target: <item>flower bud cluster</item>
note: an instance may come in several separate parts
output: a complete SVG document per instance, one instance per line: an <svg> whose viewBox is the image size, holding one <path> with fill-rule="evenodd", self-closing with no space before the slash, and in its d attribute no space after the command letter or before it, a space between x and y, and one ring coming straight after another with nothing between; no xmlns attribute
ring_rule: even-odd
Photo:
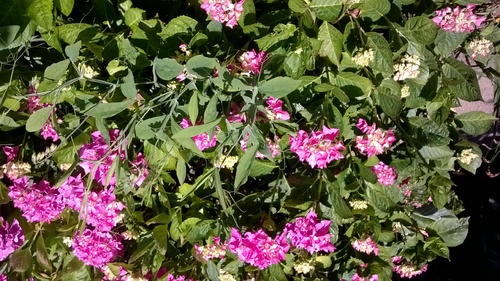
<svg viewBox="0 0 500 281"><path fill-rule="evenodd" d="M376 256L378 256L379 252L379 248L377 244L373 241L371 237L369 237L363 240L361 239L356 240L353 242L351 244L354 249L359 252L365 253L369 255L372 253Z"/></svg>
<svg viewBox="0 0 500 281"><path fill-rule="evenodd" d="M369 50L360 51L356 53L352 59L354 62L356 64L361 67L366 67L373 61L374 57L374 51L371 49L367 49Z"/></svg>
<svg viewBox="0 0 500 281"><path fill-rule="evenodd" d="M479 55L484 58L485 58L490 54L493 47L493 43L490 41L486 39L482 38L483 39L476 39L472 41L468 44L468 48L472 51L472 53L471 57L474 59Z"/></svg>
<svg viewBox="0 0 500 281"><path fill-rule="evenodd" d="M352 278L351 281L378 281L378 275L376 274L372 275L369 277L362 277L356 273L355 273Z"/></svg>
<svg viewBox="0 0 500 281"><path fill-rule="evenodd" d="M378 182L384 186L388 186L393 185L398 175L394 167L389 166L384 163L381 160L378 164L372 167L372 171L376 174Z"/></svg>
<svg viewBox="0 0 500 281"><path fill-rule="evenodd" d="M458 6L454 8L448 7L440 10L436 10L436 16L432 19L439 27L445 31L452 32L472 32L482 24L487 18L474 14L475 4L468 4L465 9Z"/></svg>
<svg viewBox="0 0 500 281"><path fill-rule="evenodd" d="M226 250L228 249L228 244L225 242L221 244L220 241L220 237L214 237L213 239L213 243L204 246L200 246L197 244L194 245L196 252L196 254L201 256L202 259L206 261L217 258L219 259L223 259L224 258L226 254Z"/></svg>
<svg viewBox="0 0 500 281"><path fill-rule="evenodd" d="M458 158L459 161L468 165L469 164L475 159L481 156L477 155L479 154L474 153L472 149L468 148L470 149L466 149L462 150Z"/></svg>
<svg viewBox="0 0 500 281"><path fill-rule="evenodd" d="M231 28L238 25L238 21L241 15L244 11L243 6L245 0L242 0L236 3L233 3L232 0L203 0L201 7L211 18L213 20L217 22L223 23L227 26Z"/></svg>
<svg viewBox="0 0 500 281"><path fill-rule="evenodd" d="M258 53L253 49L250 51L244 52L238 59L241 64L241 67L244 72L248 74L252 74L256 75L261 73L261 67L265 59L266 55L264 51L262 51Z"/></svg>
<svg viewBox="0 0 500 281"><path fill-rule="evenodd" d="M413 55L405 54L399 63L395 64L393 68L394 70L394 80L398 81L403 80L417 78L420 72L420 58L417 56Z"/></svg>
<svg viewBox="0 0 500 281"><path fill-rule="evenodd" d="M391 258L391 263L392 261L395 265L393 271L398 274L403 278L411 278L420 275L425 272L427 271L428 264L426 264L421 267L416 265L410 261L407 261L402 263L403 259L401 256L396 256Z"/></svg>
<svg viewBox="0 0 500 281"><path fill-rule="evenodd" d="M376 124L372 124L370 127L364 119L360 118L356 126L361 132L365 134L364 136L356 136L356 147L360 152L368 157L381 154L393 144L396 140L392 128L384 132L380 129L377 129Z"/></svg>

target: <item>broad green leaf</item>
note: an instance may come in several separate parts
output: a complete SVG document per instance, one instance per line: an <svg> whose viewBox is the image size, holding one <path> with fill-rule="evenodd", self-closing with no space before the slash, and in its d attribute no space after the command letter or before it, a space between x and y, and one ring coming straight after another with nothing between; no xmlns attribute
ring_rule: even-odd
<svg viewBox="0 0 500 281"><path fill-rule="evenodd" d="M162 32L158 34L163 40L176 35L185 34L190 34L195 35L198 24L197 21L189 17L185 16L180 16L173 19L167 24L162 28Z"/></svg>
<svg viewBox="0 0 500 281"><path fill-rule="evenodd" d="M370 64L371 68L380 72L386 77L390 76L393 72L393 67L392 52L390 48L389 44L385 38L381 35L373 32L368 32L370 33L366 33L367 39L367 44L370 49L373 50L374 57Z"/></svg>
<svg viewBox="0 0 500 281"><path fill-rule="evenodd" d="M99 118L108 118L114 116L123 111L127 109L134 101L132 100L125 100L127 101L120 102L104 103L100 103L96 106L87 112L85 114L92 117Z"/></svg>
<svg viewBox="0 0 500 281"><path fill-rule="evenodd" d="M249 176L253 177L257 177L270 174L274 169L278 167L277 165L272 162L259 160L256 159L251 166Z"/></svg>
<svg viewBox="0 0 500 281"><path fill-rule="evenodd" d="M342 33L338 30L332 25L325 21L319 28L318 36L318 40L322 41L321 47L318 54L322 57L327 57L330 61L332 63L338 66L340 65L340 61L342 50L342 43L343 37Z"/></svg>
<svg viewBox="0 0 500 281"><path fill-rule="evenodd" d="M338 186L334 184L330 184L328 185L327 186L327 191L329 195L332 206L335 213L336 214L342 218L347 218L352 217L352 213L349 207L345 201L342 197L339 191L338 189L337 191Z"/></svg>
<svg viewBox="0 0 500 281"><path fill-rule="evenodd" d="M21 249L23 250L18 250L13 253L9 258L9 263L11 267L14 272L25 272L31 268L32 260L31 254L29 250L27 249Z"/></svg>
<svg viewBox="0 0 500 281"><path fill-rule="evenodd" d="M205 109L204 114L204 122L210 122L216 119L218 114L217 108L218 100L219 102L218 94L214 94L211 98L208 104Z"/></svg>
<svg viewBox="0 0 500 281"><path fill-rule="evenodd" d="M136 47L132 45L129 39L123 39L122 44L122 51L127 61L128 61L133 65L136 67L146 67L150 65L151 63L150 61L145 54L141 53Z"/></svg>
<svg viewBox="0 0 500 281"><path fill-rule="evenodd" d="M386 82L377 88L376 95L379 104L382 109L388 116L393 117L397 117L402 109L403 104L401 100L401 97L399 93L399 84L390 78L383 81ZM389 85L389 83L393 83L396 85ZM395 90L391 89L395 87Z"/></svg>
<svg viewBox="0 0 500 281"><path fill-rule="evenodd" d="M191 217L184 219L180 225L179 224L179 229L182 235L185 236L192 230L195 225L202 221L200 218L196 217Z"/></svg>
<svg viewBox="0 0 500 281"><path fill-rule="evenodd" d="M236 189L246 182L250 173L251 167L252 166L255 159L255 155L257 151L258 147L257 145L253 145L253 146L247 148L247 150L240 159L237 166L236 171L234 186L234 189Z"/></svg>
<svg viewBox="0 0 500 281"><path fill-rule="evenodd" d="M199 107L198 96L197 92L193 92L188 105L188 113L191 123L194 124L196 123L199 111Z"/></svg>
<svg viewBox="0 0 500 281"><path fill-rule="evenodd" d="M0 49L8 48L10 44L14 41L20 29L20 25L10 25L8 26L4 26L0 27Z"/></svg>
<svg viewBox="0 0 500 281"><path fill-rule="evenodd" d="M79 52L81 48L81 41L79 41L74 44L69 45L65 47L65 52L68 57L71 61L75 62L78 60Z"/></svg>
<svg viewBox="0 0 500 281"><path fill-rule="evenodd" d="M289 94L295 90L300 86L301 82L300 80L295 80L291 78L287 77L276 77L272 79L264 82L258 88L259 91L267 96L271 96L276 98L280 98L284 97Z"/></svg>
<svg viewBox="0 0 500 281"><path fill-rule="evenodd" d="M174 78L178 75L184 70L184 66L180 65L176 60L168 58L165 58L161 59L155 59L154 62L156 75L160 78L164 80L168 81Z"/></svg>
<svg viewBox="0 0 500 281"><path fill-rule="evenodd" d="M434 51L438 54L444 57L448 57L450 55L464 42L468 35L468 33L466 32L459 33L455 32L449 32L439 29L435 41L435 46Z"/></svg>
<svg viewBox="0 0 500 281"><path fill-rule="evenodd" d="M47 252L47 249L44 242L43 236L40 235L37 240L36 245L36 258L37 262L41 267L50 272L52 272L52 265Z"/></svg>
<svg viewBox="0 0 500 281"><path fill-rule="evenodd" d="M176 174L180 185L182 185L184 183L186 176L186 164L182 157L179 157L177 161L176 170Z"/></svg>
<svg viewBox="0 0 500 281"><path fill-rule="evenodd" d="M288 3L289 8L293 11L297 13L304 13L308 8L308 6L304 0L290 0Z"/></svg>
<svg viewBox="0 0 500 281"><path fill-rule="evenodd" d="M266 51L272 47L280 42L288 39L294 36L297 29L295 25L289 23L285 25L283 24L279 24L273 29L273 33L267 35L263 37L256 40L255 41L258 45L261 50Z"/></svg>
<svg viewBox="0 0 500 281"><path fill-rule="evenodd" d="M128 260L129 263L133 263L149 251L151 251L152 250L155 243L154 239L150 236L147 238L142 239L137 243L137 247L135 251L133 252Z"/></svg>
<svg viewBox="0 0 500 281"><path fill-rule="evenodd" d="M212 76L217 65L216 59L212 58L205 57L202 55L197 55L188 60L187 64L186 62L186 67L188 71L188 73L196 75L197 78L204 78Z"/></svg>
<svg viewBox="0 0 500 281"><path fill-rule="evenodd" d="M391 3L387 0L364 0L363 2L362 0L360 7L361 13L361 17L365 17L369 18L373 21L376 21L389 12L391 8Z"/></svg>
<svg viewBox="0 0 500 281"><path fill-rule="evenodd" d="M25 0L24 4L26 4L27 12L31 19L36 22L36 24L48 30L52 30L54 26L53 15L53 0Z"/></svg>
<svg viewBox="0 0 500 281"><path fill-rule="evenodd" d="M135 100L137 99L137 90L135 86L135 83L133 74L131 70L129 68L127 76L126 75L123 79L123 83L121 84L120 88L124 96L130 99Z"/></svg>
<svg viewBox="0 0 500 281"><path fill-rule="evenodd" d="M212 261L208 260L207 263L207 274L210 281L220 281L219 274L219 270L215 264Z"/></svg>
<svg viewBox="0 0 500 281"><path fill-rule="evenodd" d="M176 133L171 137L174 139L183 139L190 138L208 131L212 129L220 122L221 118L219 118L211 122L203 124L203 125L192 126L182 130Z"/></svg>
<svg viewBox="0 0 500 281"><path fill-rule="evenodd" d="M61 39L65 42L69 44L74 44L78 39L84 42L88 42L101 36L102 31L99 29L89 24L83 23L74 23L72 24L67 24L56 27L56 32Z"/></svg>
<svg viewBox="0 0 500 281"><path fill-rule="evenodd" d="M167 250L168 236L168 226L166 225L159 225L154 227L153 232L153 236L155 244L156 245L158 250L164 255L165 254Z"/></svg>
<svg viewBox="0 0 500 281"><path fill-rule="evenodd" d="M69 16L71 13L73 9L74 5L74 0L54 0L54 3L58 10L66 16Z"/></svg>
<svg viewBox="0 0 500 281"><path fill-rule="evenodd" d="M417 16L411 18L406 21L404 28L398 28L399 32L410 41L416 42L425 45L431 44L434 42L439 28L432 20L425 16Z"/></svg>
<svg viewBox="0 0 500 281"><path fill-rule="evenodd" d="M440 146L444 146L448 145L451 140L449 137L450 133L446 124L439 125L432 120L428 120L428 121L422 124L418 127L418 131L421 132L421 139L423 144L433 147Z"/></svg>
<svg viewBox="0 0 500 281"><path fill-rule="evenodd" d="M343 1L339 0L313 0L309 5L314 12L317 18L325 21L332 22L338 19L342 11L343 5Z"/></svg>
<svg viewBox="0 0 500 281"><path fill-rule="evenodd" d="M451 93L455 94L457 97L462 99L466 101L476 101L481 100L481 94L477 78L476 73L472 68L464 63L452 58L448 58L442 68L444 76L449 80L445 82Z"/></svg>
<svg viewBox="0 0 500 281"><path fill-rule="evenodd" d="M287 75L294 79L298 79L304 74L306 70L305 67L304 62L301 55L296 52L290 52L287 56L284 63L284 69Z"/></svg>
<svg viewBox="0 0 500 281"><path fill-rule="evenodd" d="M371 204L372 205L381 211L386 212L390 212L392 207L394 206L394 202L383 192L379 189L378 190L378 185L373 185L369 187L368 187L366 191L366 195L368 200Z"/></svg>
<svg viewBox="0 0 500 281"><path fill-rule="evenodd" d="M486 133L497 119L493 115L480 111L470 111L472 112L467 112L459 115L454 118L457 120L457 127L465 132L465 133L476 136Z"/></svg>
<svg viewBox="0 0 500 281"><path fill-rule="evenodd" d="M337 75L335 75L331 81L333 84L341 88L344 92L348 94L352 94L353 96L358 95L366 95L370 94L371 90L373 89L373 85L371 81L367 78L358 75L351 72L341 72Z"/></svg>
<svg viewBox="0 0 500 281"><path fill-rule="evenodd" d="M448 218L443 217L427 226L428 228L434 231L438 234L448 247L453 247L458 246L463 243L467 235L469 223L468 222L468 218L460 218L462 219L454 218Z"/></svg>
<svg viewBox="0 0 500 281"><path fill-rule="evenodd" d="M58 82L65 73L70 63L70 59L67 59L62 61L55 63L54 63L47 67L44 72L44 78L49 79Z"/></svg>
<svg viewBox="0 0 500 281"><path fill-rule="evenodd" d="M47 121L52 113L53 107L46 107L38 110L31 115L27 121L26 126L26 131L31 132L35 132L41 129L42 127Z"/></svg>
<svg viewBox="0 0 500 281"><path fill-rule="evenodd" d="M449 260L449 249L444 242L440 239L436 237L431 237L427 239L426 239L425 243L423 247L424 251L429 250L434 253Z"/></svg>
<svg viewBox="0 0 500 281"><path fill-rule="evenodd" d="M124 71L128 69L125 65L119 65L121 64L120 60L115 59L115 60L110 61L108 65L106 67L107 72L112 76L119 72Z"/></svg>
<svg viewBox="0 0 500 281"><path fill-rule="evenodd" d="M285 274L281 265L282 264L273 264L267 268L262 272L263 274L263 280L270 281L287 281L288 279Z"/></svg>
<svg viewBox="0 0 500 281"><path fill-rule="evenodd" d="M327 268L331 267L332 263L332 260L330 256L316 256L315 261L318 266L319 264L319 268L323 269L327 269Z"/></svg>
<svg viewBox="0 0 500 281"><path fill-rule="evenodd" d="M126 25L132 28L133 27L137 27L141 21L142 20L146 19L145 11L137 8L129 8L124 14L124 18Z"/></svg>
<svg viewBox="0 0 500 281"><path fill-rule="evenodd" d="M447 146L442 146L434 147L424 146L419 150L421 155L426 159L430 160L434 160L444 158L448 158L453 156L454 155L454 151L453 151Z"/></svg>
<svg viewBox="0 0 500 281"><path fill-rule="evenodd" d="M213 220L203 220L194 226L185 237L186 240L192 242L196 242L204 239L210 235L214 231L215 227L215 221Z"/></svg>
<svg viewBox="0 0 500 281"><path fill-rule="evenodd" d="M0 115L0 130L5 131L9 131L11 130L19 127L22 126L22 125L16 122L12 117L5 115Z"/></svg>

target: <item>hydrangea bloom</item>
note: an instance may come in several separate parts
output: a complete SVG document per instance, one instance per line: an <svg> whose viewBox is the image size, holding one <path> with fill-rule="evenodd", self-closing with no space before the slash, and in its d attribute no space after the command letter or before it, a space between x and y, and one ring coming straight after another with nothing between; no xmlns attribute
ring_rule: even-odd
<svg viewBox="0 0 500 281"><path fill-rule="evenodd" d="M420 72L420 59L418 56L405 54L398 64L394 64L393 68L394 70L394 80L398 81L402 80L411 79L417 78Z"/></svg>
<svg viewBox="0 0 500 281"><path fill-rule="evenodd" d="M384 186L389 186L393 184L398 176L396 170L395 172L395 168L387 165L382 162L379 162L378 164L372 167L372 171L376 174L378 182Z"/></svg>
<svg viewBox="0 0 500 281"><path fill-rule="evenodd" d="M257 54L255 50L251 50L251 51L244 52L238 59L244 72L251 73L255 75L260 74L262 63L264 62L266 55L264 51L262 51Z"/></svg>
<svg viewBox="0 0 500 281"><path fill-rule="evenodd" d="M15 147L7 146L3 146L2 149L5 154L7 158L7 162L11 162L12 161L17 157L19 150L19 146L13 146Z"/></svg>
<svg viewBox="0 0 500 281"><path fill-rule="evenodd" d="M310 254L321 251L332 252L335 250L335 246L331 242L331 235L329 232L331 221L327 220L318 221L317 214L312 210L304 217L297 218L295 222L287 223L283 233L291 242L292 246L307 250Z"/></svg>
<svg viewBox="0 0 500 281"><path fill-rule="evenodd" d="M193 137L192 138L195 143L200 150L202 151L208 148L216 146L216 138L215 134L214 134L211 139L208 134L207 132L200 134ZM188 119L184 118L181 122L180 124L183 129L185 129L191 126L192 126L192 124Z"/></svg>
<svg viewBox="0 0 500 281"><path fill-rule="evenodd" d="M377 244L373 241L371 237L369 237L363 240L361 239L356 240L350 244L352 245L352 246L356 251L365 253L369 255L373 252L375 256L378 256L379 252L379 248Z"/></svg>
<svg viewBox="0 0 500 281"><path fill-rule="evenodd" d="M271 155L273 158L279 155L280 154L279 143L278 145L279 139L275 138L275 139L274 143L271 139L267 138L266 139L267 143L271 153ZM240 146L243 151L247 151L247 146L248 134L246 134L245 138L243 138L240 142ZM257 151L255 157L262 159L266 158L265 155Z"/></svg>
<svg viewBox="0 0 500 281"><path fill-rule="evenodd" d="M243 238L236 228L232 228L231 233L231 237L229 243L229 249L238 256L239 259L252 265L260 268L261 270L266 268L271 265L279 263L281 261L285 260L285 255L289 250L290 247L287 242L285 235L279 235L274 240L270 237L261 229L256 232L248 232L244 233Z"/></svg>
<svg viewBox="0 0 500 281"><path fill-rule="evenodd" d="M102 232L96 229L92 230L86 228L81 234L77 231L73 238L72 248L76 257L81 260L84 264L96 267L101 267L112 261L115 257L119 255L123 248L120 237L107 232Z"/></svg>
<svg viewBox="0 0 500 281"><path fill-rule="evenodd" d="M303 162L306 161L312 168L316 167L320 169L326 168L328 164L334 160L344 159L344 156L338 151L346 149L340 141L335 140L340 130L335 128L331 129L324 126L323 127L322 131L312 132L311 137L304 130L299 130L296 137L290 136L290 150L299 156L299 160Z"/></svg>
<svg viewBox="0 0 500 281"><path fill-rule="evenodd" d="M72 209L76 211L80 211L81 204L85 194L85 189L84 184L81 178L80 174L76 177L70 176L58 189L58 191L62 196L66 205Z"/></svg>
<svg viewBox="0 0 500 281"><path fill-rule="evenodd" d="M369 50L365 50L357 52L356 54L352 59L354 63L361 67L366 67L373 61L374 57L374 51L371 49L367 49Z"/></svg>
<svg viewBox="0 0 500 281"><path fill-rule="evenodd" d="M31 172L31 166L29 163L18 161L11 161L1 166L2 170L0 172L0 176L3 172L10 180L14 180L27 174Z"/></svg>
<svg viewBox="0 0 500 281"><path fill-rule="evenodd" d="M55 141L59 140L59 138L58 134L55 130L52 124L50 119L42 126L40 135L46 140L50 138L53 140L51 141Z"/></svg>
<svg viewBox="0 0 500 281"><path fill-rule="evenodd" d="M0 274L0 281L7 281L7 276L3 274Z"/></svg>
<svg viewBox="0 0 500 281"><path fill-rule="evenodd" d="M86 223L94 226L98 229L102 231L110 231L118 223L123 219L123 215L120 214L121 210L125 209L125 205L121 202L117 201L115 196L111 190L104 190L99 192L91 192L88 196L87 200L87 204L81 212L79 217L82 219L86 219Z"/></svg>
<svg viewBox="0 0 500 281"><path fill-rule="evenodd" d="M364 119L360 118L355 126L362 131L365 135L356 137L356 148L363 154L369 157L380 154L384 153L385 149L388 149L396 139L392 130L390 129L384 133L381 129L377 129L375 122L370 127Z"/></svg>
<svg viewBox="0 0 500 281"><path fill-rule="evenodd" d="M243 8L244 0L242 0L236 3L233 3L232 0L203 0L201 7L211 18L213 20L217 22L224 23L228 27L232 28L238 24L237 22L244 10Z"/></svg>
<svg viewBox="0 0 500 281"><path fill-rule="evenodd" d="M228 121L231 123L238 122L243 123L246 121L246 117L245 113L241 113L241 108L235 102L231 102L230 105L230 110L228 118Z"/></svg>
<svg viewBox="0 0 500 281"><path fill-rule="evenodd" d="M222 259L225 257L226 251L228 247L227 243L220 244L220 237L214 237L213 239L213 243L204 246L200 246L196 244L194 245L196 252L197 255L200 255L203 260L207 261L216 258Z"/></svg>
<svg viewBox="0 0 500 281"><path fill-rule="evenodd" d="M432 19L439 27L445 31L452 32L472 32L482 24L486 19L486 17L478 16L473 12L475 8L475 4L468 4L465 9L458 6L454 8L448 7L440 10L436 10L436 16Z"/></svg>
<svg viewBox="0 0 500 281"><path fill-rule="evenodd" d="M428 264L426 264L421 267L420 267L409 261L402 263L403 258L400 256L396 256L391 258L391 260L395 265L393 269L394 272L398 274L403 278L411 278L415 276L421 275L423 273L427 271Z"/></svg>
<svg viewBox="0 0 500 281"><path fill-rule="evenodd" d="M185 279L187 278L183 275L179 275L181 276L176 277L173 275L169 273L167 277L167 281L195 281L192 279Z"/></svg>
<svg viewBox="0 0 500 281"><path fill-rule="evenodd" d="M30 222L45 222L49 223L58 217L65 207L63 198L58 193L57 189L50 186L49 182L43 180L38 183L30 183L28 178L25 175L24 177L14 180L12 186L9 186L9 196L13 201L15 207L20 209L23 213L23 216Z"/></svg>
<svg viewBox="0 0 500 281"><path fill-rule="evenodd" d="M486 58L490 53L494 46L492 42L486 39L482 38L483 39L476 39L472 41L468 44L468 48L472 51L471 57L474 59L479 55L484 58Z"/></svg>
<svg viewBox="0 0 500 281"><path fill-rule="evenodd" d="M19 248L24 242L24 235L23 231L19 225L19 223L15 218L11 225L0 216L0 262L4 260L11 254Z"/></svg>
<svg viewBox="0 0 500 281"><path fill-rule="evenodd" d="M105 185L111 167L116 157L120 157L120 159L125 160L125 153L116 149L111 150L106 141L99 131L96 131L91 134L92 140L89 144L83 144L79 151L79 155L81 159L80 166L84 169L85 173L93 173L94 179L103 185ZM119 134L119 130L109 130L110 141L113 143L117 141ZM109 181L109 185L114 186L116 183L116 178L114 172Z"/></svg>
<svg viewBox="0 0 500 281"><path fill-rule="evenodd" d="M372 275L369 277L362 277L355 273L356 274L352 277L351 281L378 281L378 275L376 274Z"/></svg>
<svg viewBox="0 0 500 281"><path fill-rule="evenodd" d="M267 117L271 120L289 120L290 116L288 112L284 111L282 108L283 102L280 100L276 98L272 97L270 97L266 102L268 106L266 108L268 112Z"/></svg>

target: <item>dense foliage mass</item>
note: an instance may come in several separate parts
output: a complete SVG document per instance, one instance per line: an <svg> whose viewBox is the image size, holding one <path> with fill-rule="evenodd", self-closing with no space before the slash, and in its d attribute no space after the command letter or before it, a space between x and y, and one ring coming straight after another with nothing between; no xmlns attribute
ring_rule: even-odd
<svg viewBox="0 0 500 281"><path fill-rule="evenodd" d="M499 71L491 64L500 35L492 4L482 0L463 1L423 0L188 0L1 0L0 5L0 74L2 139L0 197L0 280L354 280L390 280L395 276L411 278L422 274L437 256L449 258L449 248L461 244L467 235L468 219L456 217L463 209L452 188L449 172L462 168L473 173L481 164L482 153L477 144L461 139L461 132L476 136L485 133L496 118L483 112L455 113L459 100L473 101L481 99L476 70L498 83Z"/></svg>

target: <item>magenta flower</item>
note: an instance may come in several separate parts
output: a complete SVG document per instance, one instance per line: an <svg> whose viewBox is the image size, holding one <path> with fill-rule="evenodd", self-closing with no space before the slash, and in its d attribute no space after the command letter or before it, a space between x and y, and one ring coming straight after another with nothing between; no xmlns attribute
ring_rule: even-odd
<svg viewBox="0 0 500 281"><path fill-rule="evenodd" d="M229 113L228 120L231 123L238 122L243 123L246 121L246 117L245 113L241 113L241 108L235 102L231 102L230 105L231 108Z"/></svg>
<svg viewBox="0 0 500 281"><path fill-rule="evenodd" d="M283 102L277 98L271 97L265 102L269 105L266 108L268 112L267 117L271 120L289 120L290 116L288 112L284 111L282 108Z"/></svg>
<svg viewBox="0 0 500 281"><path fill-rule="evenodd" d="M373 241L371 237L369 237L363 240L361 239L356 240L350 244L352 245L352 246L356 251L365 253L369 255L373 252L375 256L378 256L379 252L379 248L377 244Z"/></svg>
<svg viewBox="0 0 500 281"><path fill-rule="evenodd" d="M13 201L15 207L20 209L23 213L23 216L30 222L45 222L49 223L58 217L65 207L63 198L58 192L56 188L50 186L49 182L42 180L38 184L29 182L28 178L25 175L24 177L14 180L12 186L9 186L9 196Z"/></svg>
<svg viewBox="0 0 500 281"><path fill-rule="evenodd" d="M360 118L356 124L357 128L361 130L365 135L356 137L356 147L361 153L370 157L374 155L378 155L384 153L385 149L388 149L396 139L392 130L391 129L385 132L380 129L376 129L376 123L369 127L367 123L364 119Z"/></svg>
<svg viewBox="0 0 500 281"><path fill-rule="evenodd" d="M304 217L297 218L295 222L287 223L283 232L283 233L291 242L292 246L306 250L311 254L322 251L327 252L332 252L336 249L331 240L331 235L329 232L331 221L327 220L318 221L316 213L312 210Z"/></svg>
<svg viewBox="0 0 500 281"><path fill-rule="evenodd" d="M224 23L228 27L232 28L238 24L237 22L244 10L243 8L244 0L242 0L236 3L233 3L232 0L203 0L201 7L211 18L213 20L217 22Z"/></svg>
<svg viewBox="0 0 500 281"><path fill-rule="evenodd" d="M7 157L7 162L11 162L12 161L17 157L19 150L19 146L13 146L15 147L7 146L3 146L2 149L5 154Z"/></svg>
<svg viewBox="0 0 500 281"><path fill-rule="evenodd" d="M303 162L306 161L312 168L316 167L320 169L326 168L329 163L335 160L343 159L345 157L338 151L346 149L340 141L335 140L340 130L335 128L331 129L324 126L323 127L322 131L312 132L311 137L305 131L301 130L298 132L296 137L290 136L290 150L299 156L299 160Z"/></svg>
<svg viewBox="0 0 500 281"><path fill-rule="evenodd" d="M116 200L115 196L111 190L105 190L98 192L92 192L88 195L87 204L80 213L81 220L86 219L86 223L93 226L102 231L109 231L119 223L123 218L120 212L127 207L124 204Z"/></svg>
<svg viewBox="0 0 500 281"><path fill-rule="evenodd" d="M436 16L432 19L439 27L445 31L452 32L472 32L482 24L487 18L481 16L477 16L473 11L475 8L475 4L468 4L465 9L458 6L454 8L448 7L440 10L436 10Z"/></svg>
<svg viewBox="0 0 500 281"><path fill-rule="evenodd" d="M398 175L394 167L389 166L380 161L378 164L372 167L372 171L376 174L378 182L384 186L388 186L393 185Z"/></svg>
<svg viewBox="0 0 500 281"><path fill-rule="evenodd" d="M207 132L200 134L193 137L192 138L195 143L200 150L201 151L202 151L208 148L216 146L216 141L217 141L215 133L214 134L211 139L208 134ZM192 126L192 124L188 119L184 118L183 118L180 124L183 129L185 129L191 126Z"/></svg>
<svg viewBox="0 0 500 281"><path fill-rule="evenodd" d="M250 51L244 52L238 59L244 72L251 73L255 75L260 74L261 70L261 67L265 59L266 55L264 51L262 51L257 54L255 50L253 49Z"/></svg>
<svg viewBox="0 0 500 281"><path fill-rule="evenodd" d="M100 268L113 260L121 253L123 246L121 243L121 238L108 232L102 232L96 229L92 230L86 228L81 235L79 231L76 232L73 238L72 248L76 257L81 260L84 264Z"/></svg>
<svg viewBox="0 0 500 281"><path fill-rule="evenodd" d="M167 281L195 281L192 279L185 279L187 278L183 275L179 275L181 276L176 277L173 275L169 273L167 277Z"/></svg>
<svg viewBox="0 0 500 281"><path fill-rule="evenodd" d="M261 229L256 232L244 232L243 238L236 228L232 228L231 233L231 237L229 243L229 249L238 256L238 258L242 261L258 267L262 270L273 264L277 264L281 261L285 260L285 255L289 250L290 247L287 242L285 235L282 234L276 237L274 240L270 237Z"/></svg>
<svg viewBox="0 0 500 281"><path fill-rule="evenodd" d="M411 278L415 276L421 275L423 273L427 271L428 264L426 264L422 266L418 266L413 263L413 262L405 260L405 262L403 262L403 258L400 256L395 256L391 258L391 260L395 265L393 269L394 272L400 275L400 277L405 278Z"/></svg>
<svg viewBox="0 0 500 281"><path fill-rule="evenodd" d="M356 274L352 277L351 281L378 281L378 275L376 274L372 275L369 277L362 277L357 274L359 273L354 273Z"/></svg>
<svg viewBox="0 0 500 281"><path fill-rule="evenodd" d="M55 130L51 122L51 119L49 118L46 123L42 126L40 135L46 140L50 138L53 140L51 141L55 141L59 140L59 138L58 134Z"/></svg>
<svg viewBox="0 0 500 281"><path fill-rule="evenodd" d="M72 209L76 211L80 211L81 204L85 195L85 187L80 174L76 177L70 176L58 189L58 191L64 199L65 204Z"/></svg>
<svg viewBox="0 0 500 281"><path fill-rule="evenodd" d="M0 274L0 281L7 281L7 276L3 274Z"/></svg>
<svg viewBox="0 0 500 281"><path fill-rule="evenodd" d="M15 219L13 221L11 225L0 216L0 262L4 260L11 254L19 248L24 242L24 236L22 228L19 226L19 222Z"/></svg>
<svg viewBox="0 0 500 281"><path fill-rule="evenodd" d="M204 246L200 246L197 244L194 245L196 252L197 255L200 255L203 260L207 261L215 258L222 259L224 258L226 254L226 250L228 249L228 245L225 241L223 244L220 244L220 237L215 237L213 238L213 242L212 244L208 244Z"/></svg>
<svg viewBox="0 0 500 281"><path fill-rule="evenodd" d="M277 156L281 153L280 150L278 142L280 141L276 137L274 143L271 139L267 138L266 139L267 143L271 153L271 155L273 158ZM244 138L240 140L240 146L243 151L247 151L247 146L248 134L246 134ZM257 152L255 156L256 158L263 159L267 157L263 154L257 151Z"/></svg>

